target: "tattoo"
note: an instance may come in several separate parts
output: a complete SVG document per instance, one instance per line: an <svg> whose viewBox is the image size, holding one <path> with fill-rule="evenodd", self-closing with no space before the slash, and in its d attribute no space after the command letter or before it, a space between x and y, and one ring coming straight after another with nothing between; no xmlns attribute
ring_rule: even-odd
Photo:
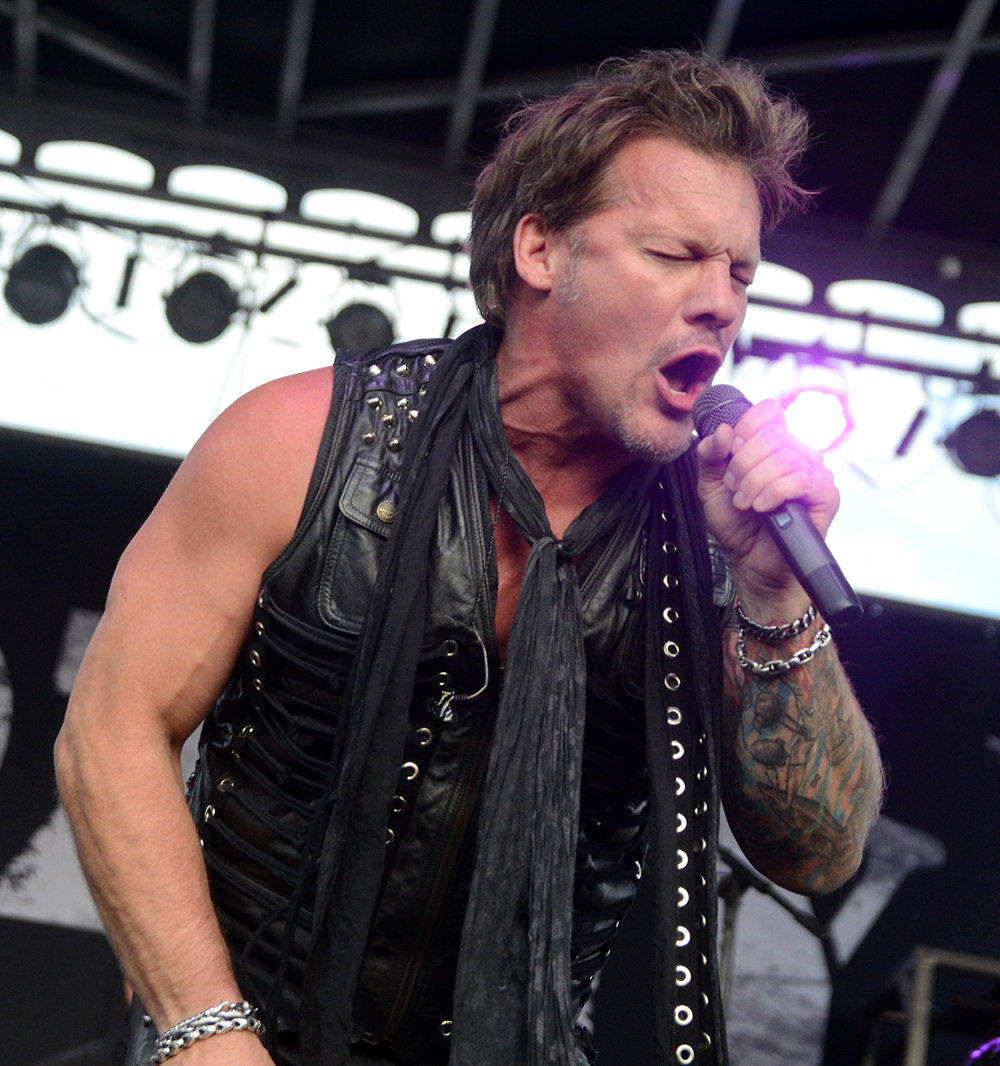
<svg viewBox="0 0 1000 1066"><path fill-rule="evenodd" d="M738 667L735 651L736 631L726 629L727 688L733 706L726 739L730 753L726 791L731 823L745 850L770 877L772 870L797 883L799 890L813 895L833 890L854 873L860 863L863 843L882 797L882 773L874 739L831 645L817 653L811 662L776 678L762 678ZM808 644L812 638L805 634L794 642Z"/></svg>

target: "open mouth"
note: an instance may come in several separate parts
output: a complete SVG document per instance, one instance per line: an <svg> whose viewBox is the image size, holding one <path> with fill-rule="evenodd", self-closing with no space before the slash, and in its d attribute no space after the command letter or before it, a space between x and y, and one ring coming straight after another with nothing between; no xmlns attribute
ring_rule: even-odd
<svg viewBox="0 0 1000 1066"><path fill-rule="evenodd" d="M705 353L692 353L660 370L666 380L671 393L678 396L697 396L721 365L718 357Z"/></svg>

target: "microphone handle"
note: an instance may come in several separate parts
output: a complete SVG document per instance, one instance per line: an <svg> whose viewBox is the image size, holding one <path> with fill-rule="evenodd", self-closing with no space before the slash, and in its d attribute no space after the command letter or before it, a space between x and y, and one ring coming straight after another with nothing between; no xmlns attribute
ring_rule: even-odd
<svg viewBox="0 0 1000 1066"><path fill-rule="evenodd" d="M773 512L763 513L760 517L800 583L825 621L839 625L856 622L864 615L862 606L822 537L818 533L805 507L800 502L792 500Z"/></svg>

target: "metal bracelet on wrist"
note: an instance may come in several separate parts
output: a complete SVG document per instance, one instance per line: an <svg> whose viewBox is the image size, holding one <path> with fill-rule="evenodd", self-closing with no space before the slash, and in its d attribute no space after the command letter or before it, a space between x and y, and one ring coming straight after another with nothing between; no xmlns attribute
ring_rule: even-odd
<svg viewBox="0 0 1000 1066"><path fill-rule="evenodd" d="M223 1001L218 1004L169 1028L158 1038L150 1061L152 1066L156 1066L177 1054L195 1042L215 1035L233 1031L248 1030L263 1038L264 1026L257 1016L257 1008L246 1001L235 1003Z"/></svg>
<svg viewBox="0 0 1000 1066"><path fill-rule="evenodd" d="M809 662L819 650L830 642L832 636L829 624L824 624L811 645L796 652L785 660L778 659L757 663L749 659L746 653L747 630L741 627L736 644L736 655L740 666L758 676L770 677L779 676L787 673L793 668Z"/></svg>
<svg viewBox="0 0 1000 1066"><path fill-rule="evenodd" d="M737 598L734 605L741 633L745 631L759 640L769 643L779 643L804 632L817 619L817 612L815 606L811 604L803 616L789 623L775 626L760 624L747 617L741 607Z"/></svg>

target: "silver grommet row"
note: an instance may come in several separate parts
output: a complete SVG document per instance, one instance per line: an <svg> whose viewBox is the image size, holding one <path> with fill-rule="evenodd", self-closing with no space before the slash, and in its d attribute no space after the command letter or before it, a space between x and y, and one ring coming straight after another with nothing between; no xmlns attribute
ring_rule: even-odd
<svg viewBox="0 0 1000 1066"><path fill-rule="evenodd" d="M677 947L685 947L690 943L691 939L690 931L685 926L678 926L676 944Z"/></svg>
<svg viewBox="0 0 1000 1066"><path fill-rule="evenodd" d="M677 818L678 822L677 827L677 833L683 833L687 827L687 819L681 812L677 812Z"/></svg>
<svg viewBox="0 0 1000 1066"><path fill-rule="evenodd" d="M677 849L677 870L683 870L688 866L689 858L686 852L682 849Z"/></svg>
<svg viewBox="0 0 1000 1066"><path fill-rule="evenodd" d="M680 710L677 706L672 706L667 709L667 721L669 725L674 726L680 725L682 721L682 715Z"/></svg>
<svg viewBox="0 0 1000 1066"><path fill-rule="evenodd" d="M671 607L664 608L663 615L664 621L672 624L679 620L679 614L677 610Z"/></svg>
<svg viewBox="0 0 1000 1066"><path fill-rule="evenodd" d="M674 673L669 673L664 679L664 683L667 689L671 691L675 691L681 687L681 679Z"/></svg>
<svg viewBox="0 0 1000 1066"><path fill-rule="evenodd" d="M678 908L683 908L689 903L690 895L688 891L682 886L678 886Z"/></svg>
<svg viewBox="0 0 1000 1066"><path fill-rule="evenodd" d="M671 746L673 750L672 757L675 761L683 758L684 752L684 748L680 741L676 740L671 741Z"/></svg>
<svg viewBox="0 0 1000 1066"><path fill-rule="evenodd" d="M684 780L679 777L675 777L676 785L676 796L680 796L684 794L686 787Z"/></svg>
<svg viewBox="0 0 1000 1066"><path fill-rule="evenodd" d="M664 655L670 658L675 658L679 655L680 649L678 644L673 641L667 641L663 646L663 651Z"/></svg>
<svg viewBox="0 0 1000 1066"><path fill-rule="evenodd" d="M676 1023L681 1026L685 1026L691 1023L694 1018L694 1014L689 1006L681 1004L675 1008L674 1017Z"/></svg>
<svg viewBox="0 0 1000 1066"><path fill-rule="evenodd" d="M692 978L691 972L686 966L680 965L676 965L676 985L679 987L683 987L689 984Z"/></svg>
<svg viewBox="0 0 1000 1066"><path fill-rule="evenodd" d="M694 1061L695 1055L694 1049L689 1044L683 1044L677 1047L675 1053L678 1063L682 1066L689 1066Z"/></svg>

